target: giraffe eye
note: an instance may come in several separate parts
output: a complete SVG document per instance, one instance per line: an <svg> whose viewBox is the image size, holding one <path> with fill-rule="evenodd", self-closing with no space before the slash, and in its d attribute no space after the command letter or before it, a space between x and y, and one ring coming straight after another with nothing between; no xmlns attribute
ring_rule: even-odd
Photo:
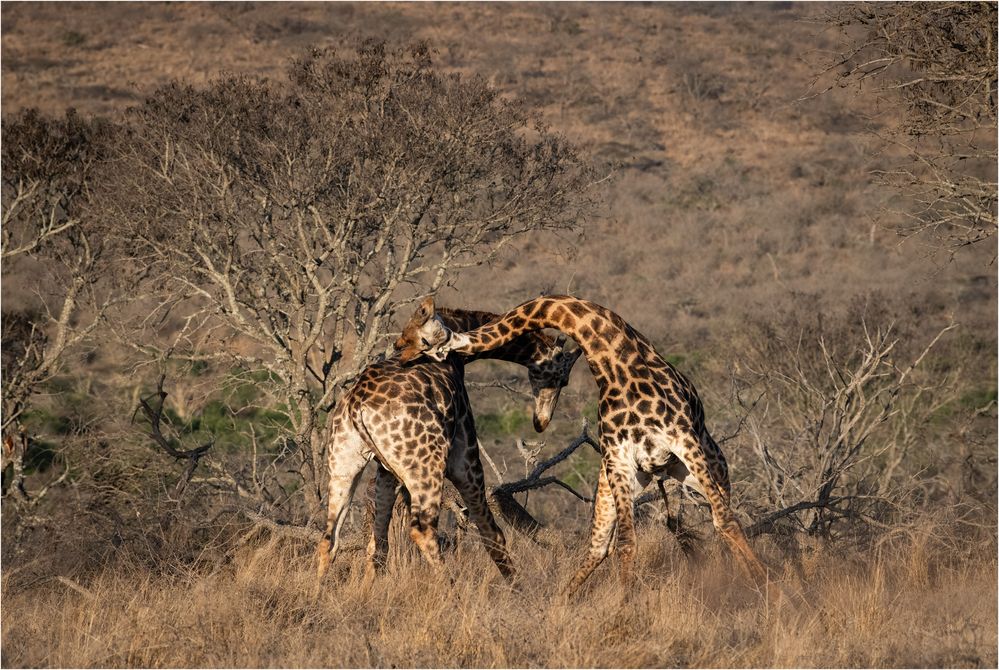
<svg viewBox="0 0 999 670"><path fill-rule="evenodd" d="M430 343L425 337L421 337L421 341L423 346L427 348L430 348Z"/></svg>

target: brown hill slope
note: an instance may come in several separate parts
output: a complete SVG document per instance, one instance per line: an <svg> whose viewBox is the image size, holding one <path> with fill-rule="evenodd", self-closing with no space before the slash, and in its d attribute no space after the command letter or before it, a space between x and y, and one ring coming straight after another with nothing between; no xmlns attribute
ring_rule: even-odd
<svg viewBox="0 0 999 670"><path fill-rule="evenodd" d="M223 68L281 78L287 59L310 44L335 45L360 37L431 40L444 67L488 77L500 88L537 106L549 123L585 147L598 163L618 165L606 191L606 211L588 227L570 262L564 254L573 241L535 241L508 258L488 290L480 290L485 273L470 271L450 300L500 310L544 290L574 291L613 306L651 334L676 338L688 345L748 306L755 309L796 291L839 303L873 287L932 312L954 309L959 319L994 323L995 288L982 288L988 251L970 254L960 266L932 267L916 243L897 248L897 239L874 220L893 194L874 187L869 177L871 142L863 130L861 101L838 93L803 101L821 50L835 45L819 24L806 21L813 8L785 3L744 5L621 4L251 4L17 3L3 8L3 112L34 105L52 113L71 105L84 112L116 114L151 87L175 77L202 82Z"/></svg>
<svg viewBox="0 0 999 670"><path fill-rule="evenodd" d="M335 46L368 36L398 41L428 39L439 51L438 62L446 68L487 77L502 90L536 105L548 123L580 144L597 163L613 171L603 190L605 207L577 238L529 240L491 267L466 271L442 302L500 311L544 291L573 292L614 308L668 352L715 359L724 369L726 344L748 315L765 314L792 300L814 309L832 309L875 290L927 333L953 315L973 342L995 342L996 292L989 248L972 249L955 264L931 255L915 241L900 245L890 226L898 220L882 211L896 195L874 184L869 171L883 162L864 126L871 102L839 91L804 100L823 51L837 47L826 28L811 20L815 7L791 4L663 4L187 3L8 3L3 6L2 78L4 114L32 105L54 114L69 105L88 113L117 114L150 88L176 77L202 83L222 69L283 78L287 59L312 44ZM589 375L575 375L574 386L591 398ZM18 302L18 281L6 283L3 299ZM580 407L568 405L566 416L578 416ZM991 362L980 373L991 376Z"/></svg>

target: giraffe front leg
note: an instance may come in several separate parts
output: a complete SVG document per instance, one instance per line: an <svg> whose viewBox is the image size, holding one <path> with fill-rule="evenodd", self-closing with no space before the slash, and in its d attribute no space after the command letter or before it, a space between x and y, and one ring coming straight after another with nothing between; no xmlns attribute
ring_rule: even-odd
<svg viewBox="0 0 999 670"><path fill-rule="evenodd" d="M477 448L468 445L464 451L453 446L448 466L448 475L459 492L472 520L475 524L483 544L502 575L509 581L515 574L507 548L505 536L489 508L486 496L484 477L481 462L478 457ZM459 458L454 458L457 451Z"/></svg>
<svg viewBox="0 0 999 670"><path fill-rule="evenodd" d="M590 532L590 545L587 555L582 564L564 590L565 594L570 596L574 594L607 555L616 519L616 508L614 498L608 478L606 462L602 462L601 466Z"/></svg>
<svg viewBox="0 0 999 670"><path fill-rule="evenodd" d="M616 529L616 545L620 563L620 579L625 592L629 594L634 583L634 560L636 549L636 541L634 521L634 504L636 477L634 462L628 461L613 460L608 467L608 478L614 502L617 520ZM649 483L646 474L642 473L645 483Z"/></svg>

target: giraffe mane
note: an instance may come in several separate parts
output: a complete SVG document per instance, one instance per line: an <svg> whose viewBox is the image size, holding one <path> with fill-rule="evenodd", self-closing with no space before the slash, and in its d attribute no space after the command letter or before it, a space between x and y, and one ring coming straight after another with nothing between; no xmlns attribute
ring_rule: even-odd
<svg viewBox="0 0 999 670"><path fill-rule="evenodd" d="M470 331L500 319L502 315L486 311L438 307L435 313L451 331L460 332ZM535 331L529 335L538 338L545 347L551 348L556 346L557 338L540 331Z"/></svg>

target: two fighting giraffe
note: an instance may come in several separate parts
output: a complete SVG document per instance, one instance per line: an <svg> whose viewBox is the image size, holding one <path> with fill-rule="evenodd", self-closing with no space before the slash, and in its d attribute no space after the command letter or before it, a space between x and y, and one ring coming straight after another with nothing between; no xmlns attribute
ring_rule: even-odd
<svg viewBox="0 0 999 670"><path fill-rule="evenodd" d="M597 304L569 296L547 296L525 302L499 318L470 332L455 332L440 318L427 319L420 328L408 332L401 359L410 361L419 351L441 361L451 352L473 355L496 349L528 333L554 327L578 343L600 388L599 419L602 462L592 520L589 553L566 589L573 593L608 554L612 534L616 524L621 575L626 587L631 586L635 548L633 498L656 475L668 474L701 494L710 503L714 525L756 584L768 588L766 571L751 548L731 507L728 471L724 456L705 426L703 406L693 385L655 350L651 343L618 315Z"/></svg>
<svg viewBox="0 0 999 670"><path fill-rule="evenodd" d="M471 330L499 317L493 313L457 310L435 310L429 298L416 310L396 344L403 354L368 366L338 404L327 426L327 455L329 474L327 525L318 550L318 575L320 582L337 553L340 532L351 497L364 468L373 459L379 463L374 482L374 512L368 546L366 580L384 565L388 548L388 528L399 482L411 509L410 536L428 562L439 569L441 562L436 533L444 475L454 482L487 549L502 574L509 577L513 571L502 533L487 504L474 421L464 383L464 364L488 357L526 366L535 402L534 424L539 433L546 428L580 351L565 352L561 343L541 333L528 333L488 352L469 356L453 355L440 362L425 359L418 363L408 364L427 343L420 341L417 333L431 319L455 330Z"/></svg>

